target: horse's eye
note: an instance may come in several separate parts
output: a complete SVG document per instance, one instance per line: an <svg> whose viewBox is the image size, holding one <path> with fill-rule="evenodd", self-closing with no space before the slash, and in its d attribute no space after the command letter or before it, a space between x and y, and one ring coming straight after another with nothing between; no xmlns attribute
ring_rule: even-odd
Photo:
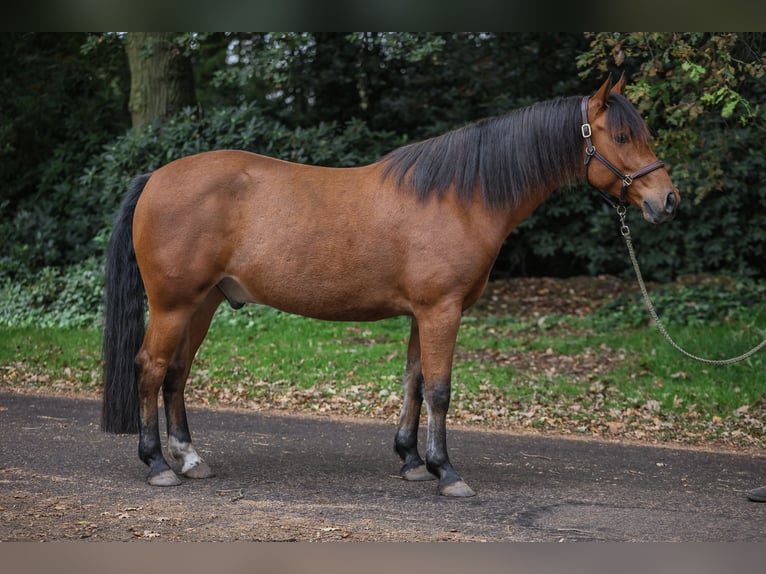
<svg viewBox="0 0 766 574"><path fill-rule="evenodd" d="M616 134L614 137L615 142L619 144L626 144L629 142L629 138L628 134L627 134L623 132Z"/></svg>

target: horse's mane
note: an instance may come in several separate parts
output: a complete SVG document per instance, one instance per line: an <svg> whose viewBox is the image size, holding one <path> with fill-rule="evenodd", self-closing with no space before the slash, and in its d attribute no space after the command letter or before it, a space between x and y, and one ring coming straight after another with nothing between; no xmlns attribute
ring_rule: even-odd
<svg viewBox="0 0 766 574"><path fill-rule="evenodd" d="M406 185L423 200L434 194L441 196L453 187L459 198L471 201L478 186L486 205L501 207L516 207L532 196L550 192L582 176L584 160L580 105L582 97L574 96L545 101L496 117L488 118L433 138L396 149L380 160L385 164L383 178L393 177L398 185ZM626 132L633 138L648 140L648 131L643 120L630 102L621 95L610 94L607 106L607 127L611 134Z"/></svg>

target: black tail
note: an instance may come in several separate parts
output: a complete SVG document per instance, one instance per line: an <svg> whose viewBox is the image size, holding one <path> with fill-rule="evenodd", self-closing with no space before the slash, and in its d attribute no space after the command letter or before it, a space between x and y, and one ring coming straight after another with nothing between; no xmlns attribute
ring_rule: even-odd
<svg viewBox="0 0 766 574"><path fill-rule="evenodd" d="M103 341L104 383L101 427L103 431L115 433L137 433L139 429L138 371L135 359L143 341L145 330L145 294L144 285L136 262L132 232L132 223L137 202L150 176L146 174L134 178L129 185L127 195L122 204L107 250L105 298L105 325Z"/></svg>

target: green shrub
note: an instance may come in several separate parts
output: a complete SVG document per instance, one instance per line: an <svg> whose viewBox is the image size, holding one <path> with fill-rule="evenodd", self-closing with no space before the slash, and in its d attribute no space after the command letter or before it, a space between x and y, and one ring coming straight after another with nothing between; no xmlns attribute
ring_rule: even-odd
<svg viewBox="0 0 766 574"><path fill-rule="evenodd" d="M650 296L662 321L670 325L705 326L713 322L741 320L745 321L751 317L755 310L763 309L766 301L766 283L752 280L719 275L691 275L680 278L673 285L665 285L650 290ZM646 325L650 320L642 295L638 293L631 295L624 295L607 304L591 316L591 320L602 328L635 328Z"/></svg>
<svg viewBox="0 0 766 574"><path fill-rule="evenodd" d="M45 267L32 277L24 281L13 281L7 278L0 288L0 327L62 327L67 328L94 327L99 325L103 312L102 304L104 279L102 262L94 257L68 267L64 271L54 267Z"/></svg>

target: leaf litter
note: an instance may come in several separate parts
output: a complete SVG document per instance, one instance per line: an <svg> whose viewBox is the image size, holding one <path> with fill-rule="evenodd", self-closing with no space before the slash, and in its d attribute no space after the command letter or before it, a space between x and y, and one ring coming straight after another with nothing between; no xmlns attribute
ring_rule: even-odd
<svg viewBox="0 0 766 574"><path fill-rule="evenodd" d="M657 400L636 401L624 396L613 383L612 372L626 360L627 351L602 345L568 353L526 345L519 347L508 341L506 348L458 349L455 356L456 373L462 365L473 362L488 363L512 372L512 384L528 387L526 394L512 395L490 382L469 389L454 377L448 424L582 436L742 448L763 447L766 436L762 404L738 408L731 416L702 417L693 403L683 411L664 409ZM349 416L381 419L396 424L402 403L401 393L370 383L337 386L323 380L303 389L287 380L266 381L244 376L235 385L223 386L203 368L193 369L186 393L188 405L233 407L257 411L285 411L332 416ZM522 321L562 332L572 327L565 322L557 322L550 317L584 317L623 294L636 293L633 283L610 276L563 278L521 278L492 282L468 315L480 323L485 317L510 315ZM100 365L85 373L69 368L57 373L20 361L0 365L0 389L99 398ZM670 378L685 380L689 375L679 370ZM586 391L561 392L568 384ZM142 538L153 534L140 532Z"/></svg>

